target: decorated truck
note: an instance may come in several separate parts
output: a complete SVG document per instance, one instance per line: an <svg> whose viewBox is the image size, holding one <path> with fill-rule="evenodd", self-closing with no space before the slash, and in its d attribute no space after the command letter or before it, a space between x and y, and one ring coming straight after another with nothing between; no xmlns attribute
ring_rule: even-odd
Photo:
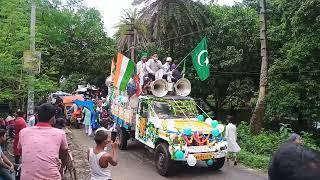
<svg viewBox="0 0 320 180"><path fill-rule="evenodd" d="M224 164L227 151L227 144L222 135L225 126L205 115L199 114L199 108L192 97L177 95L166 95L159 98L159 93L162 87L157 86L157 84L152 84L153 90L153 95L138 96L134 95L131 97L118 95L113 97L111 105L111 110L112 118L116 125L121 149L123 150L127 148L127 142L131 137L139 141L155 152L155 163L157 170L160 175L165 176L171 173L173 164L178 161L185 162L190 166L195 166L200 161L205 161L209 168L218 169L222 168ZM181 88L185 90L185 86L180 81ZM182 92L178 86L176 91Z"/></svg>

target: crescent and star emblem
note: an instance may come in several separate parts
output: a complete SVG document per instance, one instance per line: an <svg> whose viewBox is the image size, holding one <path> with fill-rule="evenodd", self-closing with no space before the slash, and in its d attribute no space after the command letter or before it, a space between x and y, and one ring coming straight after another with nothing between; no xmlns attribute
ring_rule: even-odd
<svg viewBox="0 0 320 180"><path fill-rule="evenodd" d="M205 65L201 64L200 59L201 61L201 57L204 53L208 53L208 51L206 50L202 50L198 55L198 63L200 66L204 66ZM207 56L206 59L204 62L206 65L207 67L209 63L209 60Z"/></svg>

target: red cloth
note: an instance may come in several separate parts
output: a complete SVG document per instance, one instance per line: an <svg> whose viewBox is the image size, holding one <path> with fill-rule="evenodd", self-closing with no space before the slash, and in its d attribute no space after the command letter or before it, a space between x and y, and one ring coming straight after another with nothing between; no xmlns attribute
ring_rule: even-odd
<svg viewBox="0 0 320 180"><path fill-rule="evenodd" d="M137 74L136 76L133 77L135 78L133 78L136 85L136 95L139 96L140 95L142 90L141 89L139 77Z"/></svg>
<svg viewBox="0 0 320 180"><path fill-rule="evenodd" d="M13 147L15 157L16 156L20 156L22 151L17 148L19 140L19 135L21 130L27 127L27 125L24 119L25 118L19 117L15 120L15 133Z"/></svg>

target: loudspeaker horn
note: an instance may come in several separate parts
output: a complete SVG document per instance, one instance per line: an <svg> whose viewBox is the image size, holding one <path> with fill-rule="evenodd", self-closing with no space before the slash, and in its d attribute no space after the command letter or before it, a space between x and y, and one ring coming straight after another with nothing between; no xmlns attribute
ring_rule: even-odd
<svg viewBox="0 0 320 180"><path fill-rule="evenodd" d="M161 97L165 96L168 92L168 86L167 82L163 79L159 79L154 81L150 84L152 94L157 97Z"/></svg>
<svg viewBox="0 0 320 180"><path fill-rule="evenodd" d="M183 96L188 96L191 92L191 84L189 80L185 78L183 78L179 80L175 83L175 89L176 95Z"/></svg>

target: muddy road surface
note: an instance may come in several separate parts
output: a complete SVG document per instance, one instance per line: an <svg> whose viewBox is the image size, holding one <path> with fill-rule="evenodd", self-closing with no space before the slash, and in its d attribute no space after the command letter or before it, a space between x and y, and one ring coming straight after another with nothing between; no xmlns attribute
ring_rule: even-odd
<svg viewBox="0 0 320 180"><path fill-rule="evenodd" d="M187 165L183 165L177 168L173 176L167 177L163 177L158 174L155 167L153 153L151 153L141 144L131 140L128 144L128 149L119 153L119 161L118 166L112 168L112 172L113 180L168 180L166 179L175 180L206 180L210 179L219 180L268 180L267 176L263 173L252 170L239 166L234 167L231 162L230 165L226 162L224 167L217 171L206 168L205 165L198 165L195 167L188 167ZM89 176L89 170L88 163L86 159L86 153L89 147L94 147L95 143L92 137L87 137L81 129L72 129L71 135L69 135L70 141L78 176L80 180L86 180Z"/></svg>

